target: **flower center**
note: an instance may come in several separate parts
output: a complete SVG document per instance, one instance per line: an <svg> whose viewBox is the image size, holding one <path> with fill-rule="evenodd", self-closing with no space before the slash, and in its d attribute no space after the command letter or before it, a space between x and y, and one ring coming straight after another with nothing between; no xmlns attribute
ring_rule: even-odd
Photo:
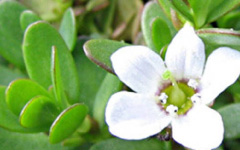
<svg viewBox="0 0 240 150"><path fill-rule="evenodd" d="M199 96L198 95L197 96L195 91L197 86L197 82L195 80L191 79L189 80L187 84L184 82L177 82L172 76L170 71L166 71L163 75L163 79L165 80L169 80L173 83L172 84L164 89L162 89L160 94L159 96L160 104L170 115L174 114L181 115L185 114L193 105L193 102L197 101Z"/></svg>
<svg viewBox="0 0 240 150"><path fill-rule="evenodd" d="M178 86L169 86L163 90L162 89L163 94L164 92L168 97L165 104L162 103L162 105L166 110L168 106L173 105L177 107L178 107L178 109L177 114L180 115L184 114L191 108L193 104L191 98L195 93L194 89L185 84L180 82L179 84L178 82Z"/></svg>

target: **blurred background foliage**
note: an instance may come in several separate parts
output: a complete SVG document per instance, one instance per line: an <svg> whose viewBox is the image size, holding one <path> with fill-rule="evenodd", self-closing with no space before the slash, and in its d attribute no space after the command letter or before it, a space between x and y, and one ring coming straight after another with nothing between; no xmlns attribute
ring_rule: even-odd
<svg viewBox="0 0 240 150"><path fill-rule="evenodd" d="M143 0L9 0L0 0L0 106L0 149L9 150L40 150L44 149L49 150L61 149L72 150L76 149L91 150L118 150L127 149L131 150L160 149L167 150L174 149L178 150L183 148L173 141L160 141L154 137L140 141L126 141L112 137L109 133L104 120L104 112L107 101L112 94L123 89L129 90L113 73L109 56L119 48L131 44L146 45L164 57L168 45L174 36L184 23L189 22L194 26L198 35L205 43L207 56L219 46L228 46L240 51L240 0ZM218 150L234 150L240 147L240 80L230 87L217 98L213 107L221 113L225 126L225 138Z"/></svg>

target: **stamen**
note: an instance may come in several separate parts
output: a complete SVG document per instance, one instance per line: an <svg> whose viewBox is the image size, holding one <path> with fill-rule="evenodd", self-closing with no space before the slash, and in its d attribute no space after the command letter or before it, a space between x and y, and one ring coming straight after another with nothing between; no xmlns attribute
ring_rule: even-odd
<svg viewBox="0 0 240 150"><path fill-rule="evenodd" d="M162 104L166 104L168 96L167 97L166 93L161 93L159 97L159 99Z"/></svg>
<svg viewBox="0 0 240 150"><path fill-rule="evenodd" d="M200 93L198 93L194 94L191 98L191 101L194 103L199 103L201 99L201 97Z"/></svg>
<svg viewBox="0 0 240 150"><path fill-rule="evenodd" d="M187 84L189 85L187 86L193 87L191 88L196 89L198 86L198 82L194 79L190 79Z"/></svg>
<svg viewBox="0 0 240 150"><path fill-rule="evenodd" d="M167 112L172 116L177 116L178 108L178 107L173 105L169 105L166 109Z"/></svg>

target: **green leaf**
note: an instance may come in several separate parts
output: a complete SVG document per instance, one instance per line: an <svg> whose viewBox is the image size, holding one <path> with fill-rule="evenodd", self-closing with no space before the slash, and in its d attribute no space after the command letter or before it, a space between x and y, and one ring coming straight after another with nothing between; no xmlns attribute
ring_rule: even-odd
<svg viewBox="0 0 240 150"><path fill-rule="evenodd" d="M44 22L37 22L28 27L25 34L23 45L23 52L27 70L30 78L36 81L40 84L47 89L52 84L51 75L50 69L51 71L51 52L52 46L56 46L58 50L59 54L59 63L64 90L70 103L79 102L79 83L77 75L76 67L74 63L73 59L64 41L61 36L57 31L57 30L50 25Z"/></svg>
<svg viewBox="0 0 240 150"><path fill-rule="evenodd" d="M6 101L9 107L9 108L14 114L19 115L26 103L34 97L39 95L43 95L49 97L50 97L49 93L42 87L40 85L33 81L25 79L19 79L10 83L6 91Z"/></svg>
<svg viewBox="0 0 240 150"><path fill-rule="evenodd" d="M29 10L26 10L22 12L20 18L21 27L24 32L28 26L33 23L42 19L33 12Z"/></svg>
<svg viewBox="0 0 240 150"><path fill-rule="evenodd" d="M65 13L61 22L61 24L59 30L59 31L65 42L68 47L68 48L71 52L73 50L76 43L77 37L76 23L74 13L72 8L69 8Z"/></svg>
<svg viewBox="0 0 240 150"><path fill-rule="evenodd" d="M87 115L88 109L85 105L81 104L75 104L71 106L70 106L59 115L52 125L50 129L50 133L49 137L50 143L56 143L60 142L68 137L73 134L76 130L82 123L86 115Z"/></svg>
<svg viewBox="0 0 240 150"><path fill-rule="evenodd" d="M195 23L197 28L199 28L205 24L206 22L207 17L211 7L211 5L210 5L212 0L188 0L189 4L190 2L191 7L193 10L193 15Z"/></svg>
<svg viewBox="0 0 240 150"><path fill-rule="evenodd" d="M23 36L23 32L21 28L19 20L20 16L20 15L25 9L26 8L17 2L15 1L6 0L8 1L0 1L0 53L4 58L18 67L22 69L24 68L24 64L21 47Z"/></svg>
<svg viewBox="0 0 240 150"><path fill-rule="evenodd" d="M172 37L174 34L175 36L176 31L173 26L173 25L170 20L166 17L163 11L159 6L157 3L153 2L148 2L145 6L143 12L141 23L142 30L146 43L150 48L158 53L160 53L159 52L155 46L152 37L152 26L151 28L152 22L153 20L158 17L162 19L168 26L171 32Z"/></svg>
<svg viewBox="0 0 240 150"><path fill-rule="evenodd" d="M240 0L221 0L221 4L220 2L219 4L220 0L213 0L212 3L213 5L213 3L217 3L218 5L215 4L216 7L212 7L212 9L210 13L209 11L209 15L207 19L207 22L212 22L216 20L220 17L227 13L228 12L232 9L238 6L239 6L240 2Z"/></svg>
<svg viewBox="0 0 240 150"><path fill-rule="evenodd" d="M159 3L161 8L165 11L164 12L168 18L171 18L171 8L172 6L170 1L168 0L158 0Z"/></svg>
<svg viewBox="0 0 240 150"><path fill-rule="evenodd" d="M104 69L112 73L113 73L113 69L111 64L110 57L115 51L122 47L126 46L130 45L129 44L116 41L101 39L93 39L95 40L90 40L85 43L84 45L84 49L85 53L89 59Z"/></svg>
<svg viewBox="0 0 240 150"><path fill-rule="evenodd" d="M1 127L12 131L19 132L28 132L26 133L33 132L38 132L41 130L39 129L31 129L25 128L20 125L18 116L17 116L11 112L6 103L5 98L5 93L6 87L0 86L0 119L0 125ZM2 137L1 135L0 138ZM1 143L0 145L2 146Z"/></svg>
<svg viewBox="0 0 240 150"><path fill-rule="evenodd" d="M95 98L94 106L93 111L93 116L98 123L100 127L104 127L103 126L105 123L105 108L108 101L111 95L121 90L122 86L122 84L118 78L118 77L115 76L109 73L108 73L102 83Z"/></svg>
<svg viewBox="0 0 240 150"><path fill-rule="evenodd" d="M33 98L25 105L20 115L20 122L22 126L29 128L36 128L36 127L44 129L41 131L47 131L57 116L60 112L57 107L53 100L47 97L43 96L37 96Z"/></svg>
<svg viewBox="0 0 240 150"><path fill-rule="evenodd" d="M60 144L55 144L53 145L48 142L48 137L47 135L43 133L35 134L24 134L12 132L0 128L0 142L1 148L3 148L5 150L70 150L70 149L62 147Z"/></svg>
<svg viewBox="0 0 240 150"><path fill-rule="evenodd" d="M202 30L198 30L197 33L204 42L205 44L206 54L207 56L214 50L219 47L223 47L223 46L227 47L231 47L232 48L240 51L240 32L231 30L223 29L200 29Z"/></svg>
<svg viewBox="0 0 240 150"><path fill-rule="evenodd" d="M217 21L218 26L221 28L231 28L235 30L240 30L240 19L239 21L240 15L240 10L235 10L237 11L233 11L225 15L219 19Z"/></svg>
<svg viewBox="0 0 240 150"><path fill-rule="evenodd" d="M84 88L80 88L79 92L80 94L80 101L88 106L90 115L92 115L92 112L94 100L100 86L107 72L101 68L96 65L88 59L84 53L83 49L83 45L84 43L87 39L80 37L82 38L79 38L77 43L76 48L73 52L73 54L77 67L79 78L80 83L81 87L85 87Z"/></svg>
<svg viewBox="0 0 240 150"><path fill-rule="evenodd" d="M176 10L180 13L186 18L184 19L190 20L188 21L193 22L193 19L190 8L189 8L183 0L172 0L172 3Z"/></svg>
<svg viewBox="0 0 240 150"><path fill-rule="evenodd" d="M134 141L118 139L109 139L104 141L103 141L96 144L91 147L90 150L148 150L146 149L153 150L170 150L171 148L170 142L160 141L156 139L150 139L138 141Z"/></svg>
<svg viewBox="0 0 240 150"><path fill-rule="evenodd" d="M6 86L12 81L19 78L26 78L26 75L22 73L18 70L14 70L10 68L6 67L2 65L0 65L0 85L6 85Z"/></svg>
<svg viewBox="0 0 240 150"><path fill-rule="evenodd" d="M240 117L239 119L240 113L240 103L236 103L238 104L233 104L225 106L218 110L222 117L223 118L225 134L224 133L225 138L232 139L239 138L240 136L240 125L239 127L240 121Z"/></svg>
<svg viewBox="0 0 240 150"><path fill-rule="evenodd" d="M157 51L160 51L164 46L169 44L171 42L172 38L171 32L168 26L165 21L158 17L159 18L155 18L152 23L152 39L155 47Z"/></svg>
<svg viewBox="0 0 240 150"><path fill-rule="evenodd" d="M53 87L53 91L56 99L57 99L57 101L60 106L60 108L64 108L63 109L67 107L68 103L66 99L66 98L63 88L61 75L61 71L59 65L58 51L57 50L55 46L52 47L51 68L51 74Z"/></svg>

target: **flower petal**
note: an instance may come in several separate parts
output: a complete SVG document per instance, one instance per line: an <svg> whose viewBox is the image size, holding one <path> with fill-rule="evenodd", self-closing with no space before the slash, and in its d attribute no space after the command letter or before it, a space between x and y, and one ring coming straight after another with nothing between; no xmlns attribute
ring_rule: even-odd
<svg viewBox="0 0 240 150"><path fill-rule="evenodd" d="M163 61L158 54L157 54L150 49L144 46L128 46L121 48L114 53L111 57L112 64L115 72L121 80L133 90L137 92L142 93L155 94L160 85L161 79L161 75L166 69Z"/></svg>
<svg viewBox="0 0 240 150"><path fill-rule="evenodd" d="M204 105L196 105L184 116L182 116L172 121L172 132L174 140L186 147L193 149L213 149L218 147L221 143L223 139L224 131L223 122L221 117L219 113L216 111Z"/></svg>
<svg viewBox="0 0 240 150"><path fill-rule="evenodd" d="M131 140L143 139L158 133L170 123L171 119L165 112L160 110L159 106L156 103L153 96L149 96L130 92L119 92L113 95L112 95L107 105L105 117L106 117L106 121L109 127L109 131L114 135L120 138Z"/></svg>
<svg viewBox="0 0 240 150"><path fill-rule="evenodd" d="M185 25L177 34L172 41L169 46L167 50L166 57L165 61L166 61L167 68L173 73L174 77L178 80L180 80L184 78L191 79L196 79L201 77L204 65L205 57L204 45L202 41L195 33L194 29L189 25Z"/></svg>
<svg viewBox="0 0 240 150"><path fill-rule="evenodd" d="M237 51L233 49L225 47L221 47L214 51L208 58L202 79L200 82L200 90L201 98L203 103L208 104L212 102L219 94L236 81L240 73L240 67L239 69L240 63L240 53Z"/></svg>

